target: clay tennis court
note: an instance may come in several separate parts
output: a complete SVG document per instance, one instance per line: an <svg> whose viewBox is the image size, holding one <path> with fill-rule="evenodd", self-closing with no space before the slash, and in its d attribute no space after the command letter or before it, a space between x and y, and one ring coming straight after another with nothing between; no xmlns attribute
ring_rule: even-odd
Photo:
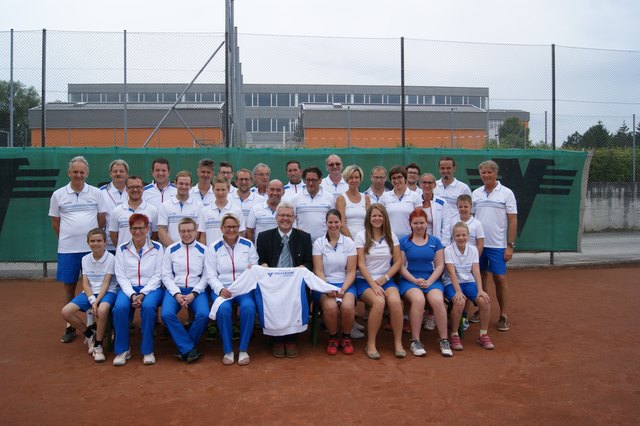
<svg viewBox="0 0 640 426"><path fill-rule="evenodd" d="M435 332L423 331L422 337L429 355L425 358L408 357L403 360L394 359L390 332L381 331L378 347L383 357L379 362L366 359L363 340L355 340L356 354L331 357L324 353L324 337L316 348L310 345L307 332L300 341L301 356L296 359L273 359L260 332L255 334L250 350L252 362L247 366L223 366L221 344L202 341L203 358L189 366L173 358L174 347L171 341L156 339L156 366L143 366L139 354L139 331L132 331L133 357L125 367L112 367L113 353L104 364L94 364L79 336L72 344L61 344L58 337L64 325L59 313L62 295L59 285L49 281L0 281L2 321L0 331L0 424L60 424L64 422L120 424L256 424L420 424L424 423L537 424L637 424L640 420L640 331L637 325L640 308L640 266L613 268L510 270L512 330L503 334L494 330L498 312L493 312L491 335L497 350L487 352L475 343L478 325L474 323L463 340L465 350L448 359L439 356Z"/></svg>

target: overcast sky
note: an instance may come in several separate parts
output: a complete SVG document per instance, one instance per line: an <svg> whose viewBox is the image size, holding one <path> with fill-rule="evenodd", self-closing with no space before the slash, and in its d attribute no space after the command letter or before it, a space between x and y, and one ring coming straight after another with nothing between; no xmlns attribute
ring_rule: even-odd
<svg viewBox="0 0 640 426"><path fill-rule="evenodd" d="M639 50L640 44L637 28L640 16L640 2L636 0L538 0L527 2L508 0L460 0L456 1L410 0L235 0L236 24L243 33L362 37L404 37L425 39L534 44L556 44L572 46ZM158 0L151 2L115 0L101 2L68 0L30 0L26 2L11 1L4 4L0 16L0 30L26 30L46 28L52 30L146 31L179 32L218 32L224 30L224 0L186 0L178 1Z"/></svg>
<svg viewBox="0 0 640 426"><path fill-rule="evenodd" d="M406 85L487 87L490 91L491 108L521 109L531 112L532 140L544 140L544 113L551 110L550 45L556 43L558 115L562 115L559 141L577 129L581 133L601 119L614 132L624 121L630 126L632 113L640 114L640 69L640 0L538 0L534 1L482 0L437 1L429 0L235 0L235 23L240 33L240 55L245 83L399 84L399 37L405 36ZM121 82L122 29L129 32L129 82L187 83L223 38L225 0L157 0L153 2L114 0L105 2L32 0L4 2L0 16L0 79L8 79L7 30L47 30L48 100L66 100L67 83ZM16 78L39 88L39 31L16 36ZM219 54L197 82L222 82L224 77L223 56ZM144 32L177 33L217 33L208 37L135 34ZM114 34L68 34L63 31L108 31ZM288 35L301 37L268 37L263 35Z"/></svg>

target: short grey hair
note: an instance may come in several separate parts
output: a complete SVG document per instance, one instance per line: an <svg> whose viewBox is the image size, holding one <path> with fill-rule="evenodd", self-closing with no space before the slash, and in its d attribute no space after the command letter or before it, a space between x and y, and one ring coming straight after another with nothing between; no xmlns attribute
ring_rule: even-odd
<svg viewBox="0 0 640 426"><path fill-rule="evenodd" d="M259 163L255 165L252 171L253 175L255 175L257 171L257 169L262 167L267 169L270 175L271 170L269 166L264 163Z"/></svg>
<svg viewBox="0 0 640 426"><path fill-rule="evenodd" d="M499 173L499 168L498 164L495 161L491 160L486 160L482 162L481 162L478 167L478 171L484 168L488 168L492 169L495 173Z"/></svg>
<svg viewBox="0 0 640 426"><path fill-rule="evenodd" d="M117 159L112 161L111 162L109 165L109 171L110 173L115 165L123 165L128 175L129 171L129 166L127 162L125 160L121 159Z"/></svg>
<svg viewBox="0 0 640 426"><path fill-rule="evenodd" d="M290 209L294 211L294 217L295 215L295 209L292 203L291 203L287 201L283 201L279 203L276 209L276 215L278 215L281 209L285 209L286 208Z"/></svg>
<svg viewBox="0 0 640 426"><path fill-rule="evenodd" d="M88 173L89 171L89 164L85 157L81 156L76 156L71 159L68 164L68 171L70 171L73 164L73 163L78 162L82 163L86 166L87 170Z"/></svg>

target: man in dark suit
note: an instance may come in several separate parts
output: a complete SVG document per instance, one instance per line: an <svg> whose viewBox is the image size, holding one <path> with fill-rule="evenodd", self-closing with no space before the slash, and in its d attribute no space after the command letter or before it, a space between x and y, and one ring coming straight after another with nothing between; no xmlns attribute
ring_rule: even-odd
<svg viewBox="0 0 640 426"><path fill-rule="evenodd" d="M256 247L259 258L259 264L266 267L305 267L312 271L312 241L309 233L293 228L295 217L293 205L287 202L281 202L276 209L276 216L277 228L261 232L258 236ZM280 358L286 356L292 358L299 356L296 344L297 334L282 336L273 336L273 356Z"/></svg>

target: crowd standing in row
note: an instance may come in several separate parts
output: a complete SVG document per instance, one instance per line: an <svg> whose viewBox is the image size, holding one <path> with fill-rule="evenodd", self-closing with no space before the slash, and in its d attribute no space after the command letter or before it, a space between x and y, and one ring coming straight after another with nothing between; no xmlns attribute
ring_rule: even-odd
<svg viewBox="0 0 640 426"><path fill-rule="evenodd" d="M468 186L455 178L455 160L444 156L438 163L440 178L421 172L419 165L395 166L389 170L390 189L386 188L387 172L383 165L371 169L371 185L363 194L359 190L365 174L357 164L344 167L339 156L331 154L326 160L326 178L318 167L301 168L298 161L286 162L287 183L270 179L271 169L264 163L234 172L229 162L220 162L218 176L214 174L214 161L203 159L197 164L195 185L189 171L179 171L171 183L169 161L157 158L152 164L153 182L145 186L142 177L130 174L125 160L114 160L109 167L111 181L99 189L86 183L90 166L82 156L71 159L68 169L69 184L53 193L49 213L58 241L57 280L64 284L66 303L61 314L68 323L61 342L72 342L80 329L96 362L105 361L103 342L109 312L112 308L115 334L114 365L124 365L131 356L128 331L133 309L140 309L142 338L140 351L145 365L155 364L153 335L161 306L161 317L178 350L175 356L190 363L202 356L197 347L210 319L216 319L222 342L225 366L236 362L232 339L234 321L239 321L238 365L250 363L248 348L257 314L266 335L272 336L272 354L277 357L297 357L297 334L306 328L308 317L304 286L309 286L314 302L320 305L328 335L327 352L353 354L352 338L362 331L354 316L358 299L367 306L366 356L379 360L376 338L387 311L396 358L406 357L402 339L403 330L410 332L410 351L418 357L426 354L420 335L421 329L437 330L441 355L448 356L463 348L457 325L475 305L479 308L467 320L481 323L477 342L486 349L494 348L488 333L491 303L486 288L488 273L493 275L500 312L497 330L508 331L506 262L511 259L515 245L517 208L513 192L498 182L498 165L489 159L478 166L483 185L472 192ZM191 315L188 330L177 317L181 309L188 309ZM76 285L81 272L83 291L76 296ZM448 318L445 302L450 303L451 313ZM86 322L77 312L87 312ZM295 292L281 291L286 286Z"/></svg>

